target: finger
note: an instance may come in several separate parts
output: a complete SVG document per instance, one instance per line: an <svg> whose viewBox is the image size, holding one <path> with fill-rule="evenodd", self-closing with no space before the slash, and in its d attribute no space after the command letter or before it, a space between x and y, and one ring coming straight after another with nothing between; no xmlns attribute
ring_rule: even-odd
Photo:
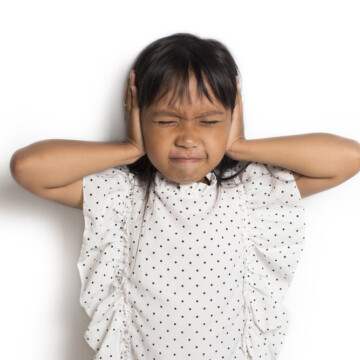
<svg viewBox="0 0 360 360"><path fill-rule="evenodd" d="M127 83L124 90L123 99L124 103L126 103L127 99L127 95L128 85L128 81Z"/></svg>
<svg viewBox="0 0 360 360"><path fill-rule="evenodd" d="M242 96L241 89L242 88L238 87L237 92L238 102L241 103L242 103Z"/></svg>
<svg viewBox="0 0 360 360"><path fill-rule="evenodd" d="M130 77L129 82L130 80L130 86L134 86L135 84L135 70L131 70Z"/></svg>
<svg viewBox="0 0 360 360"><path fill-rule="evenodd" d="M237 94L239 95L239 99L241 99L241 89L239 80L239 76L236 76L237 90Z"/></svg>
<svg viewBox="0 0 360 360"><path fill-rule="evenodd" d="M132 108L138 108L137 87L136 89L135 82L135 76L136 78L135 72L136 71L132 70L131 81L130 85L132 98Z"/></svg>
<svg viewBox="0 0 360 360"><path fill-rule="evenodd" d="M126 104L126 109L131 112L132 102L132 92L131 88L132 84L132 75L131 73L128 81L127 92L127 96L125 104Z"/></svg>
<svg viewBox="0 0 360 360"><path fill-rule="evenodd" d="M137 90L136 86L131 86L132 99L131 104L131 109L134 114L138 115L138 111L139 107L138 102Z"/></svg>
<svg viewBox="0 0 360 360"><path fill-rule="evenodd" d="M127 106L129 102L130 104L131 102L131 96L132 98L131 92L131 88L130 83L127 88L127 95L126 100L125 102Z"/></svg>
<svg viewBox="0 0 360 360"><path fill-rule="evenodd" d="M129 88L131 80L131 72L130 70L130 74L125 87L124 94L124 103L127 103L127 101L129 98Z"/></svg>

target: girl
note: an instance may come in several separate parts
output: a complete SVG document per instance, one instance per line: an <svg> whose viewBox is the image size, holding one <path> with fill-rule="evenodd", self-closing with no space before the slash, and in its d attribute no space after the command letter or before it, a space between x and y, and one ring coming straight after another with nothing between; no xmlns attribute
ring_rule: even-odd
<svg viewBox="0 0 360 360"><path fill-rule="evenodd" d="M80 301L91 320L85 334L86 341L95 351L95 360L126 359L141 359L272 360L278 358L288 327L288 317L283 301L304 247L305 221L303 198L338 185L358 173L360 166L360 146L357 141L321 133L252 140L245 139L239 73L233 58L226 47L216 40L200 38L191 34L180 33L154 41L140 53L133 66L124 96L126 111L127 137L121 142L105 143L64 140L47 140L32 144L17 151L11 159L11 171L17 182L37 195L65 205L83 209L85 224L82 247L78 267L82 283Z"/></svg>

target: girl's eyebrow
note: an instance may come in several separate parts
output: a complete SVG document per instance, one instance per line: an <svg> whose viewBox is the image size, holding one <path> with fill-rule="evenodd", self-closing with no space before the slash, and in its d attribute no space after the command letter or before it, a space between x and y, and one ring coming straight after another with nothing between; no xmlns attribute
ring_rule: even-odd
<svg viewBox="0 0 360 360"><path fill-rule="evenodd" d="M174 112L169 111L165 110L161 110L153 112L153 116L159 116L164 115L173 117L182 118L180 115ZM207 111L202 113L195 117L196 119L212 115L225 115L224 112L217 110L210 110L212 111Z"/></svg>

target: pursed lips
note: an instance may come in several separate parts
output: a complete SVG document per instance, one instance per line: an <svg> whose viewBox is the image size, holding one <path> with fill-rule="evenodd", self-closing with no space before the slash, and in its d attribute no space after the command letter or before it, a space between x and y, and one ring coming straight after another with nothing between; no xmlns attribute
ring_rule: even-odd
<svg viewBox="0 0 360 360"><path fill-rule="evenodd" d="M204 159L202 158L174 158L170 159L177 163L197 163Z"/></svg>
<svg viewBox="0 0 360 360"><path fill-rule="evenodd" d="M188 156L190 155L186 156L181 156L171 157L171 159L203 159L204 157L197 155Z"/></svg>

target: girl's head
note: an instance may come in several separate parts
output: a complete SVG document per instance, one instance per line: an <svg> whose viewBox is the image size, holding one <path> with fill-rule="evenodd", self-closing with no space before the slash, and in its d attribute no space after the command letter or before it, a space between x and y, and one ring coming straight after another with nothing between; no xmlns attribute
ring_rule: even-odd
<svg viewBox="0 0 360 360"><path fill-rule="evenodd" d="M231 123L231 118L235 105L237 89L236 76L240 76L237 66L228 49L218 41L211 39L202 39L192 34L180 33L159 39L151 43L139 54L132 67L136 73L136 83L140 112L142 132L146 153L140 162L148 162L146 168L153 167L173 181L184 184L200 181L204 181L204 176L219 165L225 156L225 151ZM196 162L183 164L173 158L192 157L202 159Z"/></svg>

